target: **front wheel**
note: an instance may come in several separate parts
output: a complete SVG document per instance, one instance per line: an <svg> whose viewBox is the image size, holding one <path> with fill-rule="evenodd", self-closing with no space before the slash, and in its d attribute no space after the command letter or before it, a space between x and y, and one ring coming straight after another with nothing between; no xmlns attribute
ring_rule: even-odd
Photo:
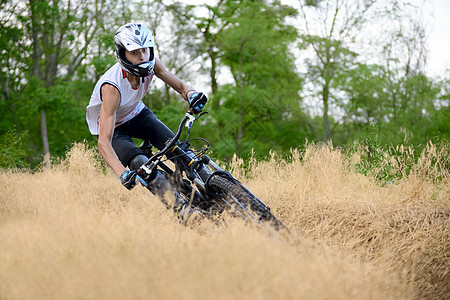
<svg viewBox="0 0 450 300"><path fill-rule="evenodd" d="M271 225L274 229L278 230L282 229L287 230L283 223L276 218L270 211L268 207L255 196L246 189L236 180L230 177L217 175L213 175L208 182L208 185L231 207L237 214L245 219L255 219L260 223Z"/></svg>

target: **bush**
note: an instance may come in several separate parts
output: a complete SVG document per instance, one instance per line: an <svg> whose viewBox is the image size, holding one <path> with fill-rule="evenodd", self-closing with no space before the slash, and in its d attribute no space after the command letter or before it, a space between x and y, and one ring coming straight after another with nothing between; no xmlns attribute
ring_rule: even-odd
<svg viewBox="0 0 450 300"><path fill-rule="evenodd" d="M22 141L27 138L27 133L25 133L18 135L15 129L13 129L8 131L0 137L0 168L16 168L27 167L26 159L26 152L22 144Z"/></svg>

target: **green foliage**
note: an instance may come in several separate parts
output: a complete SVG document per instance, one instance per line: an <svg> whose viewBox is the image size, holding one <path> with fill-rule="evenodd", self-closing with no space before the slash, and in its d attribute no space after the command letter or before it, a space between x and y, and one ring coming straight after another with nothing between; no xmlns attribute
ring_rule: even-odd
<svg viewBox="0 0 450 300"><path fill-rule="evenodd" d="M219 145L218 154L229 158L236 152L240 155L248 155L252 149L259 153L268 154L270 149L285 150L294 144L284 145L279 143L284 125L283 121L288 122L298 102L298 92L301 87L301 81L294 69L293 58L288 51L290 43L294 42L297 36L296 31L293 27L285 24L284 19L288 16L295 16L295 10L277 3L268 4L262 1L228 1L224 4L222 15L224 20L229 26L223 29L217 39L221 46L221 59L224 64L229 67L234 79L235 83L221 86L214 96L214 117L221 134L217 137Z"/></svg>
<svg viewBox="0 0 450 300"><path fill-rule="evenodd" d="M26 151L23 145L23 141L27 139L27 133L18 136L15 129L8 131L0 136L0 168L18 168L27 167L26 158Z"/></svg>
<svg viewBox="0 0 450 300"><path fill-rule="evenodd" d="M211 82L210 100L206 109L211 112L197 123L190 136L209 139L214 158L228 160L236 153L241 157L265 157L272 151L283 154L307 141L321 141L328 125L334 146L345 145L363 153L357 166L363 174L372 174L384 181L397 180L412 171L404 149L413 149L415 161L430 142L441 146L450 140L449 78L434 79L401 64L402 58L389 56L387 65L362 63L355 42L361 24L355 25L350 21L326 35L315 32L303 32L305 28L288 25L299 12L276 1L261 1L223 0L215 6L185 5L179 2L169 5L164 1L133 1L129 3L111 0L99 1L86 0L73 7L66 2L33 1L15 9L14 2L2 1L1 5L0 50L0 82L2 89L0 104L0 134L2 138L2 150L12 162L4 166L38 165L42 159L41 110L46 113L49 144L52 157L62 157L74 142L86 140L95 147L96 139L90 135L85 120L85 109L96 81L115 62L113 32L120 25L131 20L131 16L145 20L151 11L151 27L156 34L157 56L165 63L166 67L192 86L198 88L197 78ZM175 130L187 107L179 95L167 86L154 85L143 100L171 130ZM321 1L302 1L306 6L304 13L314 10L322 11L331 2ZM307 108L317 99L327 99L329 124L324 123L323 107ZM316 56L294 57L293 44L300 49L312 49ZM391 160L403 166L400 171L389 164ZM345 32L350 39L342 39L336 33ZM223 82L222 74L232 74ZM146 10L136 10L138 6L145 6Z"/></svg>
<svg viewBox="0 0 450 300"><path fill-rule="evenodd" d="M410 168L399 168L391 163L391 152L385 146L379 133L377 125L372 125L373 130L367 138L360 140L356 140L350 149L350 155L355 154L361 155L355 165L356 170L364 174L373 176L379 180L386 182L401 178L403 174L401 173L404 171L408 172ZM405 165L407 166L411 166L411 162Z"/></svg>
<svg viewBox="0 0 450 300"><path fill-rule="evenodd" d="M304 0L305 5L307 6L311 6L315 7L319 6L322 1L323 3L323 0Z"/></svg>
<svg viewBox="0 0 450 300"><path fill-rule="evenodd" d="M347 151L353 166L359 172L374 179L381 185L398 182L408 177L412 174L429 178L437 183L448 176L448 171L450 167L450 155L448 142L441 143L436 145L430 142L423 147L415 147L411 145L404 145L388 146L374 139L367 139L357 142Z"/></svg>
<svg viewBox="0 0 450 300"><path fill-rule="evenodd" d="M47 88L43 86L43 83L37 80L30 80L27 86L18 94L12 95L16 102L15 122L19 132L29 132L29 138L27 138L27 143L30 150L28 160L33 166L40 163L41 158L41 154L42 140L40 134L40 111L44 110L46 115L50 149L55 157L62 157L66 152L68 147L74 142L83 140L89 138L89 134L85 120L85 108L87 99L89 99L91 84L87 85L77 81L71 82L62 82Z"/></svg>
<svg viewBox="0 0 450 300"><path fill-rule="evenodd" d="M422 145L417 145L412 142L412 135L405 132L403 134L403 142L395 144L387 143L388 138L385 134L381 133L378 126L373 124L368 137L355 140L353 144L348 149L347 153L353 163L353 167L359 172L374 178L381 184L397 182L409 176L412 172L421 176L429 176L433 179L437 180L441 180L444 176L448 176L448 171L450 168L450 159L449 144L448 140L443 140L436 144L430 141ZM420 163L426 161L428 165L424 167Z"/></svg>

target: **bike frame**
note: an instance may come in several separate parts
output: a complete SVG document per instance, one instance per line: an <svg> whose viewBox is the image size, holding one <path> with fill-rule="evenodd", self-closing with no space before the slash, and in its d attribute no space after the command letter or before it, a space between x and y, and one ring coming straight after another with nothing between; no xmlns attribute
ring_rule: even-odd
<svg viewBox="0 0 450 300"><path fill-rule="evenodd" d="M195 183L198 188L203 191L206 191L205 183L209 177L213 174L214 171L225 171L209 159L206 155L201 159L195 155L192 151L188 152L179 147L178 140L180 137L184 126L188 127L189 132L195 120L196 120L204 114L204 113L197 116L192 115L188 111L180 123L174 137L167 142L164 148L150 157L146 163L144 163L138 171L138 174L145 179L151 177L151 174L156 170L158 166L165 171L172 175L173 171L168 166L163 163L162 158L165 154L172 153L173 157L179 159L188 167L184 167L181 171L185 171L191 181ZM202 166L206 163L213 171L212 171ZM198 169L202 169L202 172L198 173Z"/></svg>
<svg viewBox="0 0 450 300"><path fill-rule="evenodd" d="M187 149L186 151L179 146L188 141L188 136L184 143L177 144L180 137L184 126L188 127L188 135L194 122L208 112L204 112L196 116L187 111L179 125L174 137L167 142L164 148L150 157L146 163L144 163L138 171L138 175L145 179L151 178L153 173L159 167L171 176L176 172L180 170L180 175L185 172L189 181L195 185L203 198L207 201L217 198L217 194L213 189L209 187L208 183L213 176L220 176L229 178L247 192L253 195L254 199L270 211L270 208L255 196L228 172L221 168L206 155L199 157L191 150ZM174 171L162 161L162 157L171 151L175 165L175 171ZM177 163L178 159L182 163ZM178 190L179 187L173 186Z"/></svg>

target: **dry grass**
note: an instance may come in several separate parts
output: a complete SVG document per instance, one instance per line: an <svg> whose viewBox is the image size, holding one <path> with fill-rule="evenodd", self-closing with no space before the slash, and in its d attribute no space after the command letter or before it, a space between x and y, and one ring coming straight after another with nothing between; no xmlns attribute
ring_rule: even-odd
<svg viewBox="0 0 450 300"><path fill-rule="evenodd" d="M370 178L354 172L341 152L327 147L309 146L303 154L294 151L290 162L275 159L253 163L251 172L244 177L238 159L233 166L233 172L251 190L272 207L273 212L299 237L294 244L269 236L236 220L228 220L228 226L216 226L206 221L194 229L181 226L157 199L141 186L129 192L121 186L114 175L101 172L94 153L77 144L65 162L53 167L51 171L34 173L6 171L0 173L0 299L298 299L449 299L449 246L450 194L448 170L429 171L426 154L410 175L397 183L381 187ZM448 153L440 153L440 159L449 160ZM433 176L441 176L437 184Z"/></svg>

